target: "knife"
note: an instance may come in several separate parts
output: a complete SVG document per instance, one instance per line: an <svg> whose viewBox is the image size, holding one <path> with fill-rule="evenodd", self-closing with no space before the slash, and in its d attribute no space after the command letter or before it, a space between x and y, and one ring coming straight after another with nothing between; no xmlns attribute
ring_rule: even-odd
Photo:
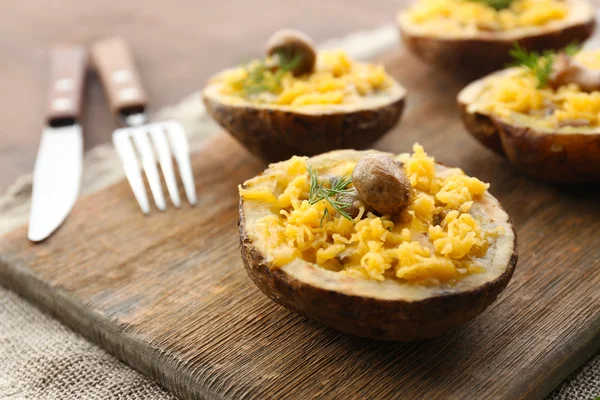
<svg viewBox="0 0 600 400"><path fill-rule="evenodd" d="M82 130L79 123L82 109L82 101L87 61L86 49L81 46L59 46L52 49L50 56L50 78L48 92L48 101L46 113L46 125L43 130L33 175L32 202L28 234L30 241L37 242L46 239L67 217L78 196L82 174L83 148Z"/></svg>

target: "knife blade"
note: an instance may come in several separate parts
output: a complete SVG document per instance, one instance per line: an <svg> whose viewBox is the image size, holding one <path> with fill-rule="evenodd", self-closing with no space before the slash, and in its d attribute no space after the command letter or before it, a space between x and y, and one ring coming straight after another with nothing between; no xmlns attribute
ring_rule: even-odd
<svg viewBox="0 0 600 400"><path fill-rule="evenodd" d="M59 227L69 214L78 197L82 174L83 152L83 134L79 122L81 115L85 72L87 60L86 50L81 46L59 46L51 50L50 65L50 79L46 120L46 126L43 130L33 175L32 203L29 224L28 237L31 241L38 242L47 238Z"/></svg>

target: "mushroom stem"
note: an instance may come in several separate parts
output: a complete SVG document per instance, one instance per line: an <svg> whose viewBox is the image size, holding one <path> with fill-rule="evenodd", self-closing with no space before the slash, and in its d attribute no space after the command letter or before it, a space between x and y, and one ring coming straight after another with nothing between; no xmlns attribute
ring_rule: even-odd
<svg viewBox="0 0 600 400"><path fill-rule="evenodd" d="M354 187L352 193L338 195L336 199L338 201L345 204L350 204L345 207L344 211L353 218L355 218L359 215L361 206L365 209L365 213L374 211L364 200L360 195Z"/></svg>
<svg viewBox="0 0 600 400"><path fill-rule="evenodd" d="M591 70L564 53L561 53L557 55L553 65L553 69L548 81L549 86L554 89L564 85L573 84L577 85L583 92L591 92L600 90L600 70Z"/></svg>

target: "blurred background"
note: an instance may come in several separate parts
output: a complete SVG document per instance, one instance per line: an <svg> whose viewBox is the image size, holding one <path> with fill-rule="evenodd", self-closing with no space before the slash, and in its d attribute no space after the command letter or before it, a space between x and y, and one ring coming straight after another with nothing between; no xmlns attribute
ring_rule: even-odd
<svg viewBox="0 0 600 400"><path fill-rule="evenodd" d="M207 79L217 71L262 53L267 38L278 28L295 28L306 32L317 42L363 29L370 29L395 21L396 11L409 1L403 0L230 0L149 0L145 1L109 0L98 1L66 0L29 0L5 2L0 13L0 90L2 125L0 129L0 193L4 192L18 176L32 171L43 125L48 69L47 59L49 47L57 43L90 44L96 39L119 34L129 41L149 96L151 111L174 104L185 96L202 87ZM108 141L116 125L106 105L100 85L96 79L87 79L83 126L86 149Z"/></svg>

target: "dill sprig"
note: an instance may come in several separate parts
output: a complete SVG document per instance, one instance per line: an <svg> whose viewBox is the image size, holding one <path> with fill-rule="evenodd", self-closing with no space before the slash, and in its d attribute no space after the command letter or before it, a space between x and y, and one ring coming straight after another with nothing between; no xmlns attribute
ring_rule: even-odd
<svg viewBox="0 0 600 400"><path fill-rule="evenodd" d="M576 54L581 50L581 45L575 43L571 43L564 48L563 48L562 52L571 57L572 57Z"/></svg>
<svg viewBox="0 0 600 400"><path fill-rule="evenodd" d="M468 0L470 1L484 4L496 10L502 10L510 7L512 3L515 0Z"/></svg>
<svg viewBox="0 0 600 400"><path fill-rule="evenodd" d="M310 181L309 204L313 205L323 200L327 201L331 207L343 217L349 220L353 220L354 219L344 210L352 204L337 200L337 196L343 194L349 194L353 192L353 190L348 188L352 183L352 178L349 174L338 178L330 178L330 188L324 187L324 182L319 180L318 172L312 170L311 166L307 166ZM321 222L321 226L324 219L329 217L329 211L326 207Z"/></svg>
<svg viewBox="0 0 600 400"><path fill-rule="evenodd" d="M510 66L521 66L527 69L537 78L538 82L537 87L542 88L548 84L548 80L552 72L553 66L556 58L557 52L551 50L547 50L541 53L533 51L529 51L523 48L517 43L515 43L509 53L515 60ZM570 44L561 51L568 56L574 56L581 48L576 44Z"/></svg>
<svg viewBox="0 0 600 400"><path fill-rule="evenodd" d="M293 70L299 65L302 60L302 56L298 54L294 56L290 56L283 52L277 53L278 64L274 66L270 66L265 59L258 60L258 62L245 64L247 74L246 78L242 81L242 91L247 95L252 95L264 92L278 93L281 89L281 80L286 73Z"/></svg>

